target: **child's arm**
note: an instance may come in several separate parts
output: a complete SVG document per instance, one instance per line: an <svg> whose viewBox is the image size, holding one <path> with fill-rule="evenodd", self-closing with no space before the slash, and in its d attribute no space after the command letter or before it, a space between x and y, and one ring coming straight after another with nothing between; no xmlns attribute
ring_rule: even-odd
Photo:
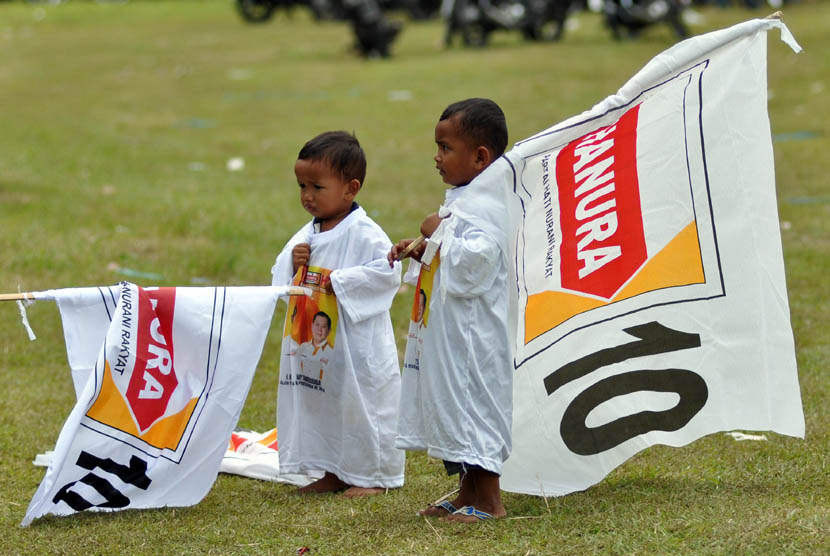
<svg viewBox="0 0 830 556"><path fill-rule="evenodd" d="M503 271L504 267L501 263L501 252L497 242L484 232L474 227L468 227L459 236L445 238L444 241L450 244L442 247L441 272L442 279L445 283L447 293L457 297L476 297L488 291L493 285L499 273ZM462 222L459 227L465 226Z"/></svg>
<svg viewBox="0 0 830 556"><path fill-rule="evenodd" d="M429 215L425 218L421 225L420 232L424 237L430 237L435 231L439 225L442 219L437 212Z"/></svg>
<svg viewBox="0 0 830 556"><path fill-rule="evenodd" d="M390 246L387 238L383 241L375 241L372 249L373 259L366 264L334 270L331 274L331 282L339 304L355 323L388 311L401 282L401 263L396 261L390 268L386 255Z"/></svg>

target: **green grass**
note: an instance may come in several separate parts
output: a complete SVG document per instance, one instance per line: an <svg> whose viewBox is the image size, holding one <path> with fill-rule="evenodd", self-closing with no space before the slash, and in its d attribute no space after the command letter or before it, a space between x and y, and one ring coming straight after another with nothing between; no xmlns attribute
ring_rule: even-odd
<svg viewBox="0 0 830 556"><path fill-rule="evenodd" d="M512 33L497 33L488 50L441 49L441 23L407 23L390 60L363 61L349 52L350 30L339 23L316 24L301 10L262 26L243 25L229 1L215 2L78 3L52 4L0 3L0 290L4 292L108 284L127 278L118 268L163 275L156 285L268 284L273 257L308 216L298 204L292 164L302 143L323 129L355 130L369 156L368 180L358 199L393 239L414 235L422 216L442 199L443 187L433 169L433 126L441 110L452 100L473 96L493 97L506 111L513 142L586 109L614 91L674 39L667 28L650 28L639 41L614 43L596 15L583 14L561 44L528 44ZM830 2L805 2L785 8L785 20L806 51L796 56L771 33L769 43L770 116L774 135L777 181L789 294L807 428L805 441L770 434L767 442L738 442L716 434L680 449L656 447L637 455L588 491L551 499L505 494L510 519L468 527L416 519L413 511L454 487L437 462L417 453L408 455L406 487L381 497L350 501L334 495L299 500L292 487L221 475L207 497L195 507L43 519L26 529L17 527L44 471L30 464L36 454L51 448L74 401L57 310L50 302L28 308L39 341L29 343L13 303L0 309L0 554L291 554L308 545L314 554L822 554L830 551L830 401L828 307L830 296L830 137L826 112L830 80ZM284 314L278 311L239 426L264 431L274 423L279 327ZM705 9L695 34L771 12ZM403 339L409 295L400 295L392 308L398 338ZM230 157L245 157L245 169L235 173L225 169ZM396 91L408 91L412 100L394 101Z"/></svg>

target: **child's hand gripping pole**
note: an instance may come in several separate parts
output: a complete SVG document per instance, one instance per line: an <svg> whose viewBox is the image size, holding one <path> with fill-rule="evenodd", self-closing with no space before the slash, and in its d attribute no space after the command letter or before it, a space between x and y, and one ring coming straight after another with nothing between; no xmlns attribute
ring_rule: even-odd
<svg viewBox="0 0 830 556"><path fill-rule="evenodd" d="M394 245L387 256L387 258L390 268L394 267L394 262L402 260L408 256L423 243L426 238L422 235L419 235L419 237L412 241L402 250L398 251L398 246L407 240L401 240L399 243Z"/></svg>
<svg viewBox="0 0 830 556"><path fill-rule="evenodd" d="M396 258L397 260L401 260L407 257L413 251L425 241L425 236L419 235L416 239L411 242L402 252L400 252Z"/></svg>
<svg viewBox="0 0 830 556"><path fill-rule="evenodd" d="M292 259L293 267L295 269L295 276L299 276L299 282L297 285L301 286L305 281L307 276L308 264L310 256L310 245L307 243L299 243L292 248Z"/></svg>

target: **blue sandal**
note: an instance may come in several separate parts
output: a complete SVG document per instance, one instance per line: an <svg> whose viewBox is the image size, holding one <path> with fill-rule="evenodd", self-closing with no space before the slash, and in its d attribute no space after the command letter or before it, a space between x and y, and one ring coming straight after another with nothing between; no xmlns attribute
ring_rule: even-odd
<svg viewBox="0 0 830 556"><path fill-rule="evenodd" d="M440 507L448 511L449 514L453 514L459 510L448 500L444 500L437 504L437 507Z"/></svg>
<svg viewBox="0 0 830 556"><path fill-rule="evenodd" d="M442 508L448 512L448 514L452 514L457 512L459 510L448 500L444 500L439 503L431 506L430 507ZM419 511L416 515L420 517L427 517L422 514Z"/></svg>
<svg viewBox="0 0 830 556"><path fill-rule="evenodd" d="M482 520L492 519L494 516L486 512L478 510L473 506L463 506L463 507L451 513L455 515L459 515L472 516Z"/></svg>

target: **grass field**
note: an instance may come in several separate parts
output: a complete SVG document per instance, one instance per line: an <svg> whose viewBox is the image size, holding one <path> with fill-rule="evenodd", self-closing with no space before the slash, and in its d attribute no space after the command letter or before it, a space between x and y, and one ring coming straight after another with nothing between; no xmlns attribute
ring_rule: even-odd
<svg viewBox="0 0 830 556"><path fill-rule="evenodd" d="M581 14L560 44L531 44L510 33L496 34L487 50L443 49L441 22L407 23L390 59L365 61L348 51L352 33L341 23L316 24L301 10L260 27L243 24L229 1L64 4L0 2L0 287L3 293L113 283L127 278L143 285L265 285L275 254L307 218L298 201L292 165L301 143L326 128L354 130L369 154L368 178L358 199L393 239L415 235L422 217L444 198L432 161L434 122L448 102L472 96L491 96L506 110L511 143L586 109L614 91L674 39L668 28L652 28L636 41L614 43L596 15ZM774 135L779 204L790 301L807 430L804 441L768 433L768 442L738 442L715 434L680 449L656 447L637 455L588 491L551 499L505 494L510 519L468 527L416 519L413 511L455 486L435 459L409 454L406 488L370 499L349 501L335 495L304 499L292 496L293 487L221 475L207 497L195 507L41 519L26 530L17 527L44 471L30 464L36 453L51 449L74 402L57 308L51 303L34 304L28 314L39 340L29 343L13 303L0 304L0 522L0 554L295 554L298 547L310 546L312 555L379 554L824 554L830 552L830 335L827 318L830 296L830 133L827 114L830 73L830 1L787 5L784 19L806 51L797 56L771 32L769 43L770 118ZM264 431L274 424L280 325L285 314L278 311L239 426ZM703 9L692 29L696 34L769 13L767 8L756 11ZM400 295L393 306L393 322L402 340L410 296ZM230 171L228 160L243 157L244 169Z"/></svg>

